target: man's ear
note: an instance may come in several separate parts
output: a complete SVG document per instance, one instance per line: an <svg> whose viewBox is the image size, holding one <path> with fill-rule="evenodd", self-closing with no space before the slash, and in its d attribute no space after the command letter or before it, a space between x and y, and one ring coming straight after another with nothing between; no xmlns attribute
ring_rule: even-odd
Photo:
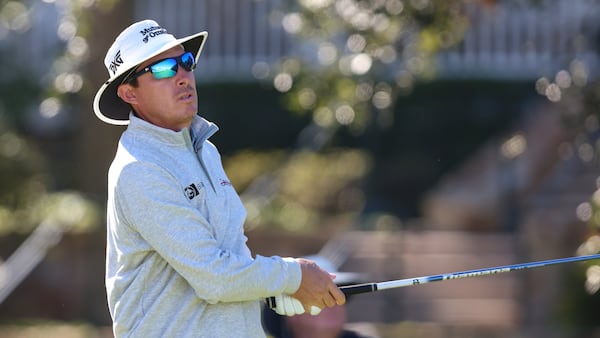
<svg viewBox="0 0 600 338"><path fill-rule="evenodd" d="M133 104L137 102L137 98L133 87L129 84L122 84L118 87L117 91L117 95L124 101L129 104Z"/></svg>

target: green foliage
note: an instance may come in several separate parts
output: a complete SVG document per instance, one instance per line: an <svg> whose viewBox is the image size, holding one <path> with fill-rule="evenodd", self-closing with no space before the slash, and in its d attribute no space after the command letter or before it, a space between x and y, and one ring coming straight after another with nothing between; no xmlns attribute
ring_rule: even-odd
<svg viewBox="0 0 600 338"><path fill-rule="evenodd" d="M226 157L224 160L224 167L231 182L237 191L243 191L257 178L262 175L277 169L283 160L284 155L283 151L260 152L249 150L243 150L233 155Z"/></svg>
<svg viewBox="0 0 600 338"><path fill-rule="evenodd" d="M0 80L0 116L5 121L0 121L0 123L4 123L12 121L20 125L24 124L24 121L34 104L36 98L39 98L43 89L33 80L23 77L19 77L7 81L7 79ZM14 67L14 65L6 65L6 67Z"/></svg>
<svg viewBox="0 0 600 338"><path fill-rule="evenodd" d="M550 78L542 77L536 82L536 89L539 94L558 105L562 115L563 127L571 133L572 137L568 144L571 149L575 149L575 154L583 167L597 171L600 158L600 82L592 80L589 64L574 57L566 68L559 71ZM557 311L560 322L566 326L584 329L599 326L594 311L600 300L600 265L596 262L591 262L585 271L576 271L566 282L564 299ZM574 212L579 220L588 224L591 229L578 250L579 255L600 253L600 189L596 183L596 190L588 200L580 204Z"/></svg>
<svg viewBox="0 0 600 338"><path fill-rule="evenodd" d="M0 120L0 235L13 232L26 233L32 230L43 221L53 221L68 229L85 230L95 225L99 215L95 205L76 192L52 192L49 188L52 184L52 177L48 176L46 159L31 142L14 131L6 121Z"/></svg>
<svg viewBox="0 0 600 338"><path fill-rule="evenodd" d="M284 198L295 201L303 206L329 213L343 212L360 210L362 201L351 201L343 199L347 193L351 195L354 188L366 176L370 169L370 159L365 153L358 150L340 149L325 154L303 151L295 153L282 169L280 177L281 183L281 193Z"/></svg>
<svg viewBox="0 0 600 338"><path fill-rule="evenodd" d="M336 129L342 125L361 135L374 123L386 125L390 120L380 119L379 115L392 111L395 99L399 94L410 92L416 80L432 78L435 74L434 56L441 49L450 47L460 41L466 28L466 21L462 8L463 0L433 1L368 0L302 0L283 16L282 23L285 29L299 38L300 53L284 60L278 65L273 79L276 89L287 93L287 106L297 112L312 113L314 121L324 128Z"/></svg>
<svg viewBox="0 0 600 338"><path fill-rule="evenodd" d="M591 294L581 287L586 284L586 271L593 264L587 264L586 268L578 265L570 268L568 273L564 274L564 286L560 295L559 300L555 305L556 324L557 323L566 328L586 332L593 328L598 327L598 319L596 313L598 306L600 306L600 293Z"/></svg>
<svg viewBox="0 0 600 338"><path fill-rule="evenodd" d="M361 211L364 204L364 194L360 188L364 178L370 170L371 160L367 154L361 151L350 149L336 149L324 154L306 151L298 151L286 156L280 152L255 152L245 151L230 157L224 161L225 168L232 182L241 193L249 213L249 227L265 226L296 232L310 232L322 228L329 218L335 218L350 214L356 215ZM249 182L257 182L258 185L248 189ZM278 188L274 190L270 189L274 184Z"/></svg>
<svg viewBox="0 0 600 338"><path fill-rule="evenodd" d="M96 225L99 218L96 206L80 194L72 191L54 191L55 177L50 176L48 166L51 160L39 150L33 138L25 136L24 131L29 129L27 120L33 115L38 114L43 119L50 119L65 112L64 106L70 104L84 86L82 67L88 56L88 42L85 37L91 33L89 24L93 7L110 6L115 0L84 1L80 0L52 2L57 8L59 30L55 34L65 44L53 54L48 55L52 60L46 74L32 74L27 64L17 62L17 53L7 44L0 45L0 51L4 56L0 61L0 65L6 70L0 79L0 234L15 232L26 233L30 231L43 221L51 221L72 230L88 230L91 226ZM27 1L2 1L0 5L0 24L10 37L20 36L36 25L32 11L34 3Z"/></svg>

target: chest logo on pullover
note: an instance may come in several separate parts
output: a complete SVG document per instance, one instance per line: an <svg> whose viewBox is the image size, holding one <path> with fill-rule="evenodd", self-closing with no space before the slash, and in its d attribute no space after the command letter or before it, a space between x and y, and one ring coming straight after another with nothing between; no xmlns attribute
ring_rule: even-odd
<svg viewBox="0 0 600 338"><path fill-rule="evenodd" d="M191 200L200 194L199 189L196 185L196 184L193 183L188 186L184 188L184 193L189 200Z"/></svg>

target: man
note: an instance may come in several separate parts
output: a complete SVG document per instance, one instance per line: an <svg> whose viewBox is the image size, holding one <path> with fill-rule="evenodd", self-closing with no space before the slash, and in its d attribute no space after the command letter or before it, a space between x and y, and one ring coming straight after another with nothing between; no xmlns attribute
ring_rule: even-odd
<svg viewBox="0 0 600 338"><path fill-rule="evenodd" d="M302 304L302 309L285 314L295 314L314 307L322 309L345 303L345 297L332 281L334 277L310 260L259 256L252 258L243 230L246 211L223 170L218 151L208 139L219 128L197 115L198 102L193 71L207 36L205 31L178 40L153 20L144 20L129 26L115 39L104 60L110 77L99 89L94 100L94 112L101 121L116 125L129 125L120 139L117 151L108 173L106 288L115 337L265 337L260 322L260 299L276 296L291 299Z"/></svg>

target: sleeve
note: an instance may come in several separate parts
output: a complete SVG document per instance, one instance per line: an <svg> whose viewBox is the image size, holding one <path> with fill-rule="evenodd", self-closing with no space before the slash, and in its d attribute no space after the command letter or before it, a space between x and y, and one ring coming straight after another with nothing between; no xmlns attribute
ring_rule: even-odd
<svg viewBox="0 0 600 338"><path fill-rule="evenodd" d="M207 221L200 211L187 201L185 195L178 189L179 185L176 179L165 170L155 165L138 162L125 167L120 175L115 194L120 219L139 234L169 265L191 285L198 297L210 303L244 301L254 300L284 293L294 293L299 287L301 280L301 269L297 262L275 256L269 257L258 256L254 258L220 248L215 237L215 227Z"/></svg>

